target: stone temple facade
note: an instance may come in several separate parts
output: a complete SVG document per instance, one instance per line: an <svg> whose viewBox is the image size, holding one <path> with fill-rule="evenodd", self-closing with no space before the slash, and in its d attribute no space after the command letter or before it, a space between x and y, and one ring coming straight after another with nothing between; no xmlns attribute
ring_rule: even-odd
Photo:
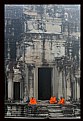
<svg viewBox="0 0 83 121"><path fill-rule="evenodd" d="M75 16L76 12L76 9L79 13L79 6L77 9L75 5L74 6L53 5L24 5L23 7L24 27L24 31L21 36L19 40L16 43L16 65L15 63L13 67L12 65L12 71L9 67L9 65L13 62L9 62L9 64L6 68L6 72L8 73L7 78L8 86L7 91L8 89L8 98L10 98L14 100L18 100L23 99L27 97L29 98L33 96L38 100L49 100L49 98L53 95L59 98L63 96L67 101L71 96L72 100L78 100L80 97L80 44L80 31L79 27L80 23L79 16L78 16L75 22L73 19L73 13Z"/></svg>

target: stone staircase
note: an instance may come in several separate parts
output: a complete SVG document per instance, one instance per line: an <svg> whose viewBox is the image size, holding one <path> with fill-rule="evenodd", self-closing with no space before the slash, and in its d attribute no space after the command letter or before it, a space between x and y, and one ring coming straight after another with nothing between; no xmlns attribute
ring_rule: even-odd
<svg viewBox="0 0 83 121"><path fill-rule="evenodd" d="M14 104L16 103L12 104L7 104L5 109L6 109L5 113L5 117L14 117L18 118L20 117L24 118L23 117L28 119L29 118L33 119L36 118L51 119L64 119L69 117L71 120L71 118L80 117L80 106L77 104L66 104L62 106L58 104L50 104L47 102L48 103L40 102L40 104L34 105L32 106L28 106L26 102L26 104Z"/></svg>
<svg viewBox="0 0 83 121"><path fill-rule="evenodd" d="M64 117L74 117L74 109L73 105L69 104L71 105L64 105L62 108Z"/></svg>
<svg viewBox="0 0 83 121"><path fill-rule="evenodd" d="M60 105L48 105L48 108L49 118L54 118L63 117L64 115L63 116L63 111Z"/></svg>
<svg viewBox="0 0 83 121"><path fill-rule="evenodd" d="M41 117L45 118L48 117L48 110L46 105L36 105L38 106L34 106L28 107L27 114L28 117Z"/></svg>
<svg viewBox="0 0 83 121"><path fill-rule="evenodd" d="M27 114L28 117L32 116L30 117L36 117L51 118L56 118L71 117L75 117L73 105L66 105L62 106L57 104L48 104L44 105L38 105L40 106L36 105L38 106L34 108L33 109L29 107Z"/></svg>
<svg viewBox="0 0 83 121"><path fill-rule="evenodd" d="M75 102L74 104L73 102L74 108L74 114L77 118L78 115L80 118L81 114L81 109L80 102Z"/></svg>

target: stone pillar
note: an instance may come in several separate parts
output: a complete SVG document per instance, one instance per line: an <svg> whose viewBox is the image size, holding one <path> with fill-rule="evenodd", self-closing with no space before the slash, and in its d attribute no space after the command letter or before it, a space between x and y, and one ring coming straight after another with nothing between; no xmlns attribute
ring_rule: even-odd
<svg viewBox="0 0 83 121"><path fill-rule="evenodd" d="M53 96L54 94L57 98L58 96L58 89L59 79L59 75L58 70L55 65L54 72L54 76L53 89Z"/></svg>
<svg viewBox="0 0 83 121"><path fill-rule="evenodd" d="M77 80L75 78L75 97L74 95L76 101L77 99Z"/></svg>
<svg viewBox="0 0 83 121"><path fill-rule="evenodd" d="M25 66L25 73L24 86L24 97L29 97L29 90L28 87L29 89L28 84L28 68L26 63Z"/></svg>
<svg viewBox="0 0 83 121"><path fill-rule="evenodd" d="M32 94L34 97L34 73L35 69L33 67L32 74Z"/></svg>
<svg viewBox="0 0 83 121"><path fill-rule="evenodd" d="M14 73L10 72L9 71L8 82L8 99L14 100L13 99L13 78L12 80L13 75L12 74ZM11 116L11 106L7 106L7 116Z"/></svg>
<svg viewBox="0 0 83 121"><path fill-rule="evenodd" d="M30 82L29 85L30 83L29 87L30 85L29 89L30 87L29 94L29 98L33 97L33 93L32 82L32 77L28 78L30 79Z"/></svg>
<svg viewBox="0 0 83 121"><path fill-rule="evenodd" d="M34 96L37 100L38 98L38 67L36 65L34 75Z"/></svg>
<svg viewBox="0 0 83 121"><path fill-rule="evenodd" d="M65 70L63 68L62 73L62 90L63 96L66 100L66 83L65 80L66 82L65 77Z"/></svg>
<svg viewBox="0 0 83 121"><path fill-rule="evenodd" d="M72 88L73 92L72 91L73 95L71 96L73 96L73 100L76 100L76 81L74 76L72 74L72 80L73 90Z"/></svg>
<svg viewBox="0 0 83 121"><path fill-rule="evenodd" d="M73 95L73 100L75 100L75 82L74 80L72 84L73 86L73 93L72 91Z"/></svg>
<svg viewBox="0 0 83 121"><path fill-rule="evenodd" d="M33 73L32 68L29 72L29 98L33 97Z"/></svg>
<svg viewBox="0 0 83 121"><path fill-rule="evenodd" d="M66 77L67 81L67 98L68 100L70 96L71 98L71 86L69 76L69 74L67 79Z"/></svg>
<svg viewBox="0 0 83 121"><path fill-rule="evenodd" d="M53 73L52 80L52 85L53 89L51 90L53 90L52 94L55 95L56 95L55 90L56 90L55 85L56 87L55 83L56 79L55 74L55 68L53 68L53 70L52 75Z"/></svg>
<svg viewBox="0 0 83 121"><path fill-rule="evenodd" d="M80 81L78 77L77 79L77 99L81 98L80 97L80 85L79 81Z"/></svg>
<svg viewBox="0 0 83 121"><path fill-rule="evenodd" d="M20 98L24 99L23 98L24 96L23 95L23 80L21 80L20 83Z"/></svg>
<svg viewBox="0 0 83 121"><path fill-rule="evenodd" d="M51 95L54 95L54 90L53 92L54 88L54 82L55 78L54 74L55 76L54 68L52 68L52 72L51 79L52 80L51 83Z"/></svg>
<svg viewBox="0 0 83 121"><path fill-rule="evenodd" d="M59 98L63 95L62 92L62 72L63 71L59 72L59 78L58 91L58 98Z"/></svg>
<svg viewBox="0 0 83 121"><path fill-rule="evenodd" d="M27 32L27 22L25 20L24 25L24 32Z"/></svg>
<svg viewBox="0 0 83 121"><path fill-rule="evenodd" d="M8 99L11 98L9 99L13 99L13 80L12 79L8 79Z"/></svg>
<svg viewBox="0 0 83 121"><path fill-rule="evenodd" d="M36 70L34 68L34 81L33 79L34 83L34 86L33 84L34 90L33 96L36 97L35 87L36 88L35 86L37 85L35 85L36 81L35 82L36 78L36 73L35 72Z"/></svg>

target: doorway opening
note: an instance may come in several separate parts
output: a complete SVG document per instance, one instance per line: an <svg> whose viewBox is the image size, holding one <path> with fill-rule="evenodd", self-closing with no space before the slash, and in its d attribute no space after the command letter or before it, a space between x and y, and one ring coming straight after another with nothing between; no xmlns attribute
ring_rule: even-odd
<svg viewBox="0 0 83 121"><path fill-rule="evenodd" d="M51 78L52 74L52 68L46 67L42 68L38 68L38 99L41 100L49 100L51 96L51 84L52 76Z"/></svg>
<svg viewBox="0 0 83 121"><path fill-rule="evenodd" d="M20 82L14 82L14 100L20 100Z"/></svg>

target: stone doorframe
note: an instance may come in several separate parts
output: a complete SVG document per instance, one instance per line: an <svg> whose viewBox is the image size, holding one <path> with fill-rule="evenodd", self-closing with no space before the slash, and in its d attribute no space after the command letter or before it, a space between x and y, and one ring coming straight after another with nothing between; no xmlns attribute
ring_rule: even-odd
<svg viewBox="0 0 83 121"><path fill-rule="evenodd" d="M39 65L35 67L34 72L34 96L38 101L38 68L52 68L52 72L51 85L51 95L54 95L55 93L55 66L49 66L51 65L47 66L43 66Z"/></svg>

